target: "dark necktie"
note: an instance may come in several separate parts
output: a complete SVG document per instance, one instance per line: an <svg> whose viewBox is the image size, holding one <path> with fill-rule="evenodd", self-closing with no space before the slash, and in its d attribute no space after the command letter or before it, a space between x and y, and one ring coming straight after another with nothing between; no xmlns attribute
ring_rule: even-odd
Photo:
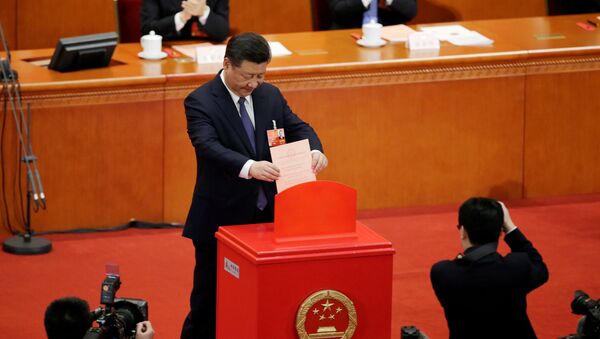
<svg viewBox="0 0 600 339"><path fill-rule="evenodd" d="M245 98L241 96L238 102L239 104L240 115L245 131L256 154L255 131L248 113L245 107ZM261 183L259 187L258 197L256 206L261 210L265 208L267 204L267 199Z"/></svg>

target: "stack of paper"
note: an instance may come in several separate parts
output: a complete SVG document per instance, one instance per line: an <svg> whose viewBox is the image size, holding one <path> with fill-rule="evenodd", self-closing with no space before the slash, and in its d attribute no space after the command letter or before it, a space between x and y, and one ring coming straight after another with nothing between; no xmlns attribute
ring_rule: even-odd
<svg viewBox="0 0 600 339"><path fill-rule="evenodd" d="M401 24L399 25L383 26L381 34L381 38L391 42L405 42L408 40L408 36L412 33L415 33L416 31L405 25Z"/></svg>
<svg viewBox="0 0 600 339"><path fill-rule="evenodd" d="M483 46L492 45L494 41L490 39L475 31L470 31L467 33L456 36L451 37L447 40L451 43L458 46Z"/></svg>
<svg viewBox="0 0 600 339"><path fill-rule="evenodd" d="M432 26L420 27L420 30L434 35L440 40L449 42L455 45L462 46L480 46L491 45L494 41L475 31L471 31L460 25L438 25L436 26Z"/></svg>
<svg viewBox="0 0 600 339"><path fill-rule="evenodd" d="M179 45L171 46L176 50L183 54L194 58L199 64L216 63L222 63L225 53L226 45L215 45L208 43L197 43L199 44ZM290 51L279 42L268 42L271 49L271 53L273 57L290 55L293 53Z"/></svg>

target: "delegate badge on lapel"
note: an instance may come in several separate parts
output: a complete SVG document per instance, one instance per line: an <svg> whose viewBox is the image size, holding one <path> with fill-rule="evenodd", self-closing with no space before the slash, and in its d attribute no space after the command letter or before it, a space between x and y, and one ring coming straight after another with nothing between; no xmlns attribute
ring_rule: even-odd
<svg viewBox="0 0 600 339"><path fill-rule="evenodd" d="M273 124L273 129L271 130L267 130L267 137L269 146L272 147L285 144L286 143L285 138L285 133L283 128L277 128L275 120L272 120Z"/></svg>

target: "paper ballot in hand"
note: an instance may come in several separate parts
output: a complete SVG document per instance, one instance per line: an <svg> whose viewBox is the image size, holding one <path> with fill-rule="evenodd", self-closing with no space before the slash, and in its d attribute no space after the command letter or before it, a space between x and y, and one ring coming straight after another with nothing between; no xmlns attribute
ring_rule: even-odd
<svg viewBox="0 0 600 339"><path fill-rule="evenodd" d="M312 157L308 139L290 143L270 148L271 156L273 164L279 168L280 172L280 178L276 181L277 191L280 193L288 188L305 182L316 181L316 176L312 170Z"/></svg>

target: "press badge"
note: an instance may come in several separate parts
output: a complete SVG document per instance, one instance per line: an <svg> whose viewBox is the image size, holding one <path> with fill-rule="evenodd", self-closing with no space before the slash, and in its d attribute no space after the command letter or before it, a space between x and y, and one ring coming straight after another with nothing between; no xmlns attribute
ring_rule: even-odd
<svg viewBox="0 0 600 339"><path fill-rule="evenodd" d="M283 128L277 128L275 120L272 120L273 124L273 129L271 130L267 130L267 137L269 146L272 147L285 144L286 143L285 138L285 133Z"/></svg>

